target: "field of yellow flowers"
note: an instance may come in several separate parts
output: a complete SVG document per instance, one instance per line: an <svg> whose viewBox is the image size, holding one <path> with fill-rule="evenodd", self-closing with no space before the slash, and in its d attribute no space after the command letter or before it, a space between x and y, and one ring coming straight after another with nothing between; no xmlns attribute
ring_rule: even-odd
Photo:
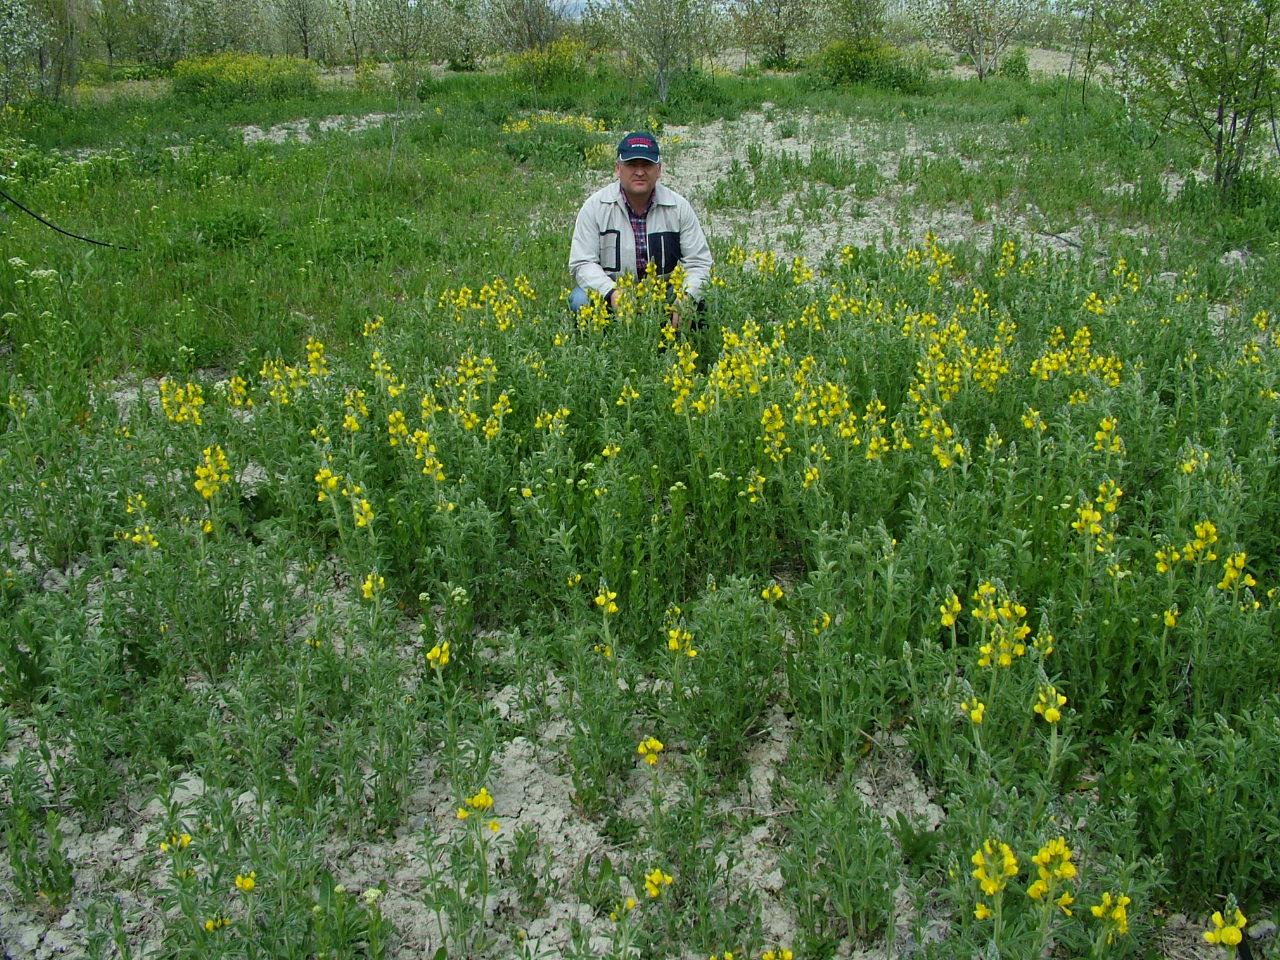
<svg viewBox="0 0 1280 960"><path fill-rule="evenodd" d="M569 314L560 279L478 273L366 313L351 344L325 343L318 329L232 364L128 381L70 374L31 350L5 371L0 654L0 894L19 956L68 948L90 957L662 957L773 960L842 956L1156 957L1173 934L1209 955L1233 956L1280 895L1280 593L1280 319L1266 289L1214 313L1195 270L1155 277L1137 263L1053 254L1013 237L957 251L927 233L902 248L847 248L822 263L724 246L699 324L668 326L669 285L655 276L625 286L617 309ZM13 257L2 263L10 328L75 338L57 317L78 278Z"/></svg>
<svg viewBox="0 0 1280 960"><path fill-rule="evenodd" d="M1266 309L1211 329L1193 277L1157 284L1118 261L1102 273L1006 243L966 266L930 239L896 254L849 250L829 272L734 248L717 271L706 327L676 334L662 323L667 293L661 279L630 286L616 315L597 308L577 317L521 276L446 290L422 309L440 336L371 316L358 349L338 364L319 340L218 380L164 378L126 399L98 391L74 420L46 393L8 395L9 528L16 563L4 571L6 720L38 735L7 766L6 841L17 894L54 902L71 884L50 790L88 817L102 816L118 791L150 783L161 799L145 875L164 889L166 935L186 955L235 955L257 941L262 951L383 950L397 935L379 908L382 878L353 898L321 857L312 831L385 838L427 774L456 814L423 822L417 887L451 955L513 948L549 897L539 835L506 829L503 790L490 784L512 721L493 712L493 691L512 685L537 759L569 778L573 817L599 824L602 849L576 864L611 955L766 950L755 889L734 885L731 798L771 717L783 717L793 737L777 781L778 819L761 824L775 842L797 948L893 936L914 892L950 921L946 952L991 940L1023 957L1057 944L1074 954L1125 955L1165 905L1273 895L1278 877L1264 850L1277 824L1276 601L1278 340ZM891 743L901 744L947 815L941 825L881 820L853 784ZM61 600L37 574L86 536L93 547ZM199 771L195 802L176 801L176 770ZM30 273L31 309L55 279Z"/></svg>

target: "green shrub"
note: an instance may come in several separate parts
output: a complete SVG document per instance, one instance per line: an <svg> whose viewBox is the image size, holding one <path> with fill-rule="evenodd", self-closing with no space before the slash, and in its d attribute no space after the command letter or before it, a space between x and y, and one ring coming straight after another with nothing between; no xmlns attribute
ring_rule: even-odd
<svg viewBox="0 0 1280 960"><path fill-rule="evenodd" d="M827 85L836 86L852 84L862 84L908 92L919 92L923 87L929 71L928 64L922 56L914 51L908 52L883 41L871 40L854 41L836 40L828 44L817 54L814 65L819 79Z"/></svg>
<svg viewBox="0 0 1280 960"><path fill-rule="evenodd" d="M238 53L224 53L206 57L180 60L173 67L173 90L178 96L214 104L281 99L314 95L317 86L317 70L312 62L292 57L269 58L254 54Z"/></svg>
<svg viewBox="0 0 1280 960"><path fill-rule="evenodd" d="M437 89L437 83L428 65L417 61L401 61L392 66L391 90L403 99L429 100Z"/></svg>
<svg viewBox="0 0 1280 960"><path fill-rule="evenodd" d="M611 167L613 154L608 143L600 140L605 131L602 122L587 116L559 114L547 111L540 111L523 118L509 118L502 126L504 150L518 163L531 162L544 167L570 166L577 167L586 161L595 167L606 157Z"/></svg>
<svg viewBox="0 0 1280 960"><path fill-rule="evenodd" d="M386 92L389 88L389 80L378 61L366 60L356 67L354 73L354 87L361 93L368 94Z"/></svg>
<svg viewBox="0 0 1280 960"><path fill-rule="evenodd" d="M563 37L544 46L513 55L507 60L507 69L515 82L538 89L570 85L585 80L589 49L579 40L567 37Z"/></svg>
<svg viewBox="0 0 1280 960"><path fill-rule="evenodd" d="M1007 53L1000 63L998 69L998 75L1007 79L1022 81L1030 80L1029 65L1029 55L1025 47L1016 46Z"/></svg>
<svg viewBox="0 0 1280 960"><path fill-rule="evenodd" d="M1276 703L1262 700L1262 708L1233 718L1193 719L1183 735L1152 736L1146 739L1116 738L1101 793L1105 804L1128 803L1136 810L1148 852L1164 859L1178 899L1193 905L1207 891L1250 891L1255 898L1271 899L1280 891L1280 867L1274 857L1261 855L1280 830L1280 722L1275 715Z"/></svg>

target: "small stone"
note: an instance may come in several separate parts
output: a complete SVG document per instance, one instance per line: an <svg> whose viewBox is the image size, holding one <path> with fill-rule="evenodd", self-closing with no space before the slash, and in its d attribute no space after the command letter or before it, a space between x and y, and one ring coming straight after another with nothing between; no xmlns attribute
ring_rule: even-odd
<svg viewBox="0 0 1280 960"><path fill-rule="evenodd" d="M53 955L66 952L71 949L72 944L65 934L58 930L51 930L45 936L41 946L46 955Z"/></svg>
<svg viewBox="0 0 1280 960"><path fill-rule="evenodd" d="M1270 939L1276 935L1277 925L1274 921L1267 919L1255 922L1247 928L1247 934L1250 939L1259 941Z"/></svg>
<svg viewBox="0 0 1280 960"><path fill-rule="evenodd" d="M1236 267L1243 268L1246 264L1250 256L1249 251L1238 249L1228 251L1221 256L1218 261L1220 265L1228 267Z"/></svg>

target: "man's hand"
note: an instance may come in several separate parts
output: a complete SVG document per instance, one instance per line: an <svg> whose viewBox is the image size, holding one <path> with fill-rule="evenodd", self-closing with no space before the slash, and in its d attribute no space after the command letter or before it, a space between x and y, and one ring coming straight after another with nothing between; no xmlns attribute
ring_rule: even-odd
<svg viewBox="0 0 1280 960"><path fill-rule="evenodd" d="M618 289L615 287L606 295L606 301L610 309L616 309L616 305L618 293Z"/></svg>

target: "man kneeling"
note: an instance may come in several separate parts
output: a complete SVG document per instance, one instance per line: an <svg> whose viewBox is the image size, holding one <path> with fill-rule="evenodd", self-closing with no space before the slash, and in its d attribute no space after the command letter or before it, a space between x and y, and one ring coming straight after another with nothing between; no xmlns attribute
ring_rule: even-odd
<svg viewBox="0 0 1280 960"><path fill-rule="evenodd" d="M611 309L616 305L618 276L626 272L643 277L651 262L660 276L666 277L680 264L686 279L682 293L701 305L703 287L708 279L712 265L711 251L695 211L686 199L658 182L663 171L658 140L643 131L627 134L619 144L615 169L617 179L588 198L577 215L568 264L576 285L569 302L576 312L587 305L590 290L606 299ZM679 314L672 312L672 325L679 326Z"/></svg>

